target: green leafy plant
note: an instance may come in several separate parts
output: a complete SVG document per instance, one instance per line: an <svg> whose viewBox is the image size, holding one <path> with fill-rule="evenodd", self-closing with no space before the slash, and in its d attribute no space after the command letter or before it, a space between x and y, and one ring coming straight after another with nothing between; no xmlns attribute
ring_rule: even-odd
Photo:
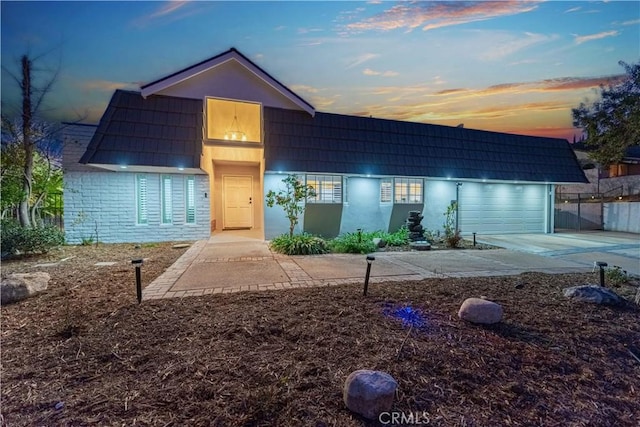
<svg viewBox="0 0 640 427"><path fill-rule="evenodd" d="M311 255L327 253L329 249L325 240L319 237L306 233L294 235L283 234L273 239L270 244L271 249L279 253L282 253L288 255Z"/></svg>
<svg viewBox="0 0 640 427"><path fill-rule="evenodd" d="M373 252L375 252L377 248L373 241L374 233L367 233L360 231L361 232L350 233L345 233L333 239L329 243L329 247L333 252L342 253L359 253L363 254Z"/></svg>
<svg viewBox="0 0 640 427"><path fill-rule="evenodd" d="M405 245L409 243L409 232L407 227L403 225L400 229L392 233L381 231L377 231L372 233L372 238L380 238L387 242L387 246L401 246Z"/></svg>
<svg viewBox="0 0 640 427"><path fill-rule="evenodd" d="M15 219L4 219L1 223L1 244L3 256L13 256L21 254L27 254L46 253L53 248L64 244L64 232L55 226L44 226L32 228L22 227Z"/></svg>
<svg viewBox="0 0 640 427"><path fill-rule="evenodd" d="M89 246L93 244L94 240L93 236L89 236L87 237L83 237L81 240L81 245L84 246Z"/></svg>
<svg viewBox="0 0 640 427"><path fill-rule="evenodd" d="M310 185L302 183L296 175L289 175L281 181L285 184L285 189L278 191L269 190L266 196L266 203L269 208L277 205L283 208L290 223L289 232L289 237L293 237L294 229L298 222L300 216L304 213L305 207L304 203L308 198L315 197L316 194L314 188Z"/></svg>
<svg viewBox="0 0 640 427"><path fill-rule="evenodd" d="M458 205L456 201L453 201L447 208L444 214L445 220L443 226L445 233L444 240L448 248L454 248L458 247L462 239L459 231L456 226L456 216Z"/></svg>

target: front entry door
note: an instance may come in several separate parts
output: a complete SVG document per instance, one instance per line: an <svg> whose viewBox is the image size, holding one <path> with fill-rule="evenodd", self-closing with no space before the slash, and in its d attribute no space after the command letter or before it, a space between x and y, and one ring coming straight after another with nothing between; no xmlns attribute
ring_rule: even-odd
<svg viewBox="0 0 640 427"><path fill-rule="evenodd" d="M224 210L224 228L252 228L253 224L252 212L253 208L252 191L252 176L223 176Z"/></svg>

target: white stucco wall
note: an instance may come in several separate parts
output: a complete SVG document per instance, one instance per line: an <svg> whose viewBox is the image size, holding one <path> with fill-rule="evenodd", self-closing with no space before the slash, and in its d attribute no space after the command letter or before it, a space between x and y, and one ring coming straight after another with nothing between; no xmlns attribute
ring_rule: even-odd
<svg viewBox="0 0 640 427"><path fill-rule="evenodd" d="M460 228L463 235L470 235L474 232L489 234L520 233L544 233L549 226L549 212L553 210L553 198L546 193L550 191L547 184L527 184L464 182L459 189L459 211ZM406 220L409 210L421 210L423 217L422 224L424 229L434 233L444 232L445 213L451 202L456 200L456 181L424 179L424 201L422 205L405 205L380 202L380 177L350 177L346 180L347 186L347 198L341 210L339 233L353 232L360 228L367 231L393 231ZM269 239L288 231L288 222L282 209L278 207L265 209L265 237ZM282 187L281 180L287 175L281 174L265 174L265 193L271 189L277 190ZM313 204L315 222L321 217L322 204ZM328 205L326 218L330 217L328 208L334 205ZM302 231L302 227L298 225L296 232Z"/></svg>

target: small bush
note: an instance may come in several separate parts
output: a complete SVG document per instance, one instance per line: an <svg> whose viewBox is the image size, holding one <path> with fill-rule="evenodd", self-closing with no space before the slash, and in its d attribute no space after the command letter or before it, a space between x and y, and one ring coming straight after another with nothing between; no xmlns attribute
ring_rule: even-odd
<svg viewBox="0 0 640 427"><path fill-rule="evenodd" d="M627 272L623 270L618 266L614 266L609 268L605 269L605 273L606 283L613 286L617 286L628 282L629 278Z"/></svg>
<svg viewBox="0 0 640 427"><path fill-rule="evenodd" d="M83 237L81 240L81 245L84 246L91 246L93 243L94 242L94 238L91 236L87 237Z"/></svg>
<svg viewBox="0 0 640 427"><path fill-rule="evenodd" d="M393 233L384 233L384 237L380 236L375 237L382 237L386 241L388 246L403 246L409 243L409 229L403 225L399 230Z"/></svg>
<svg viewBox="0 0 640 427"><path fill-rule="evenodd" d="M23 228L16 220L10 219L6 219L1 222L1 243L3 257L8 256L14 256L20 254L25 254L46 253L53 248L64 244L64 232L54 226L46 226L30 228Z"/></svg>
<svg viewBox="0 0 640 427"><path fill-rule="evenodd" d="M288 255L308 255L323 254L328 252L327 243L321 238L306 233L290 236L287 234L280 235L271 241L270 246L274 251Z"/></svg>
<svg viewBox="0 0 640 427"><path fill-rule="evenodd" d="M332 251L338 253L358 253L363 254L373 252L375 252L377 248L373 241L373 237L381 237L379 236L374 236L374 233L357 232L355 233L345 233L337 237L330 241L329 246Z"/></svg>
<svg viewBox="0 0 640 427"><path fill-rule="evenodd" d="M455 248L459 247L460 243L462 240L462 238L459 232L455 232L452 234L446 235L444 241L445 239L446 246L450 248Z"/></svg>

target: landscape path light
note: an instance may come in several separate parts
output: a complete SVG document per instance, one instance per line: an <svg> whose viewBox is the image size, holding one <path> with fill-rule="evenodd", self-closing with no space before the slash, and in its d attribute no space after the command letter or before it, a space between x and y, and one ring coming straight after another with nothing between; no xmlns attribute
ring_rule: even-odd
<svg viewBox="0 0 640 427"><path fill-rule="evenodd" d="M594 264L599 267L600 285L601 287L605 287L605 274L604 267L606 267L609 265L605 262L601 261L598 261Z"/></svg>
<svg viewBox="0 0 640 427"><path fill-rule="evenodd" d="M369 254L366 258L367 263L367 267L364 285L364 290L363 295L365 296L367 295L368 285L370 274L371 266L373 261L375 261L375 257Z"/></svg>
<svg viewBox="0 0 640 427"><path fill-rule="evenodd" d="M140 304L142 299L141 277L141 267L143 263L143 259L134 259L131 261L135 268L136 272L136 282L137 296L138 304Z"/></svg>

